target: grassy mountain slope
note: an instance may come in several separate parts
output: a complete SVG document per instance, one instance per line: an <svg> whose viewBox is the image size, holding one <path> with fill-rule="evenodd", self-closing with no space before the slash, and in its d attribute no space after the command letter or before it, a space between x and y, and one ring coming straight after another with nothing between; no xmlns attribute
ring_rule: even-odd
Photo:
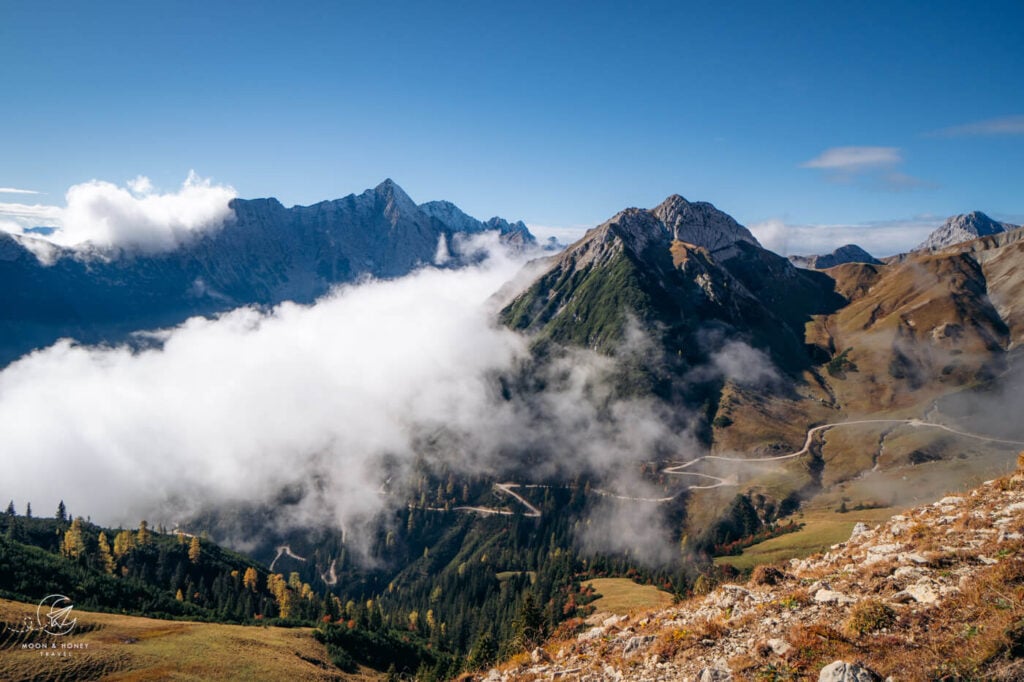
<svg viewBox="0 0 1024 682"><path fill-rule="evenodd" d="M382 674L367 670L347 675L334 666L325 646L317 641L309 628L260 628L221 624L158 620L144 617L87 612L76 605L72 613L78 622L71 634L63 637L42 637L12 633L10 629L0 629L0 678L7 680L119 680L124 681L166 679L203 681L212 680L294 679L301 680L359 680L382 679ZM25 616L34 617L37 604L0 599L0 621L8 625L21 623ZM37 645L56 645L56 649L22 648L33 643Z"/></svg>

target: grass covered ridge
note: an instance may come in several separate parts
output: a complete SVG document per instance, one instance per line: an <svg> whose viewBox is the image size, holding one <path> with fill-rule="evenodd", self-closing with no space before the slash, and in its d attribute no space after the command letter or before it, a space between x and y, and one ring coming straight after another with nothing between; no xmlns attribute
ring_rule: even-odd
<svg viewBox="0 0 1024 682"><path fill-rule="evenodd" d="M34 617L36 605L0 599L0 620L10 627L0 627L0 679L36 679L77 680L81 679L136 680L172 679L179 680L289 679L298 680L361 680L378 679L380 675L370 670L347 676L334 667L323 644L315 641L310 628L276 628L159 620L140 617L86 612L74 609L73 614L78 620L75 630L66 637L42 637L14 634L10 630L26 616ZM21 645L32 642L57 645L46 652L67 652L67 657L45 656L37 649L25 649ZM60 648L64 644L85 647L66 650Z"/></svg>

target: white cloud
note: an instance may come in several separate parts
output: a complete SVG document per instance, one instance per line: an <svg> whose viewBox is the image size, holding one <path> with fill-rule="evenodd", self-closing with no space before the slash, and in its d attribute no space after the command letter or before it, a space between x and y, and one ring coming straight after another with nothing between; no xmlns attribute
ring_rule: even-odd
<svg viewBox="0 0 1024 682"><path fill-rule="evenodd" d="M749 229L766 248L782 255L817 255L829 253L841 246L852 243L860 246L876 257L880 257L908 251L925 239L929 233L941 225L943 219L935 216L922 216L909 219L851 224L788 224L781 220L771 219L748 225Z"/></svg>
<svg viewBox="0 0 1024 682"><path fill-rule="evenodd" d="M148 177L140 175L127 183L128 188L134 193L144 195L152 193L154 190L154 186Z"/></svg>
<svg viewBox="0 0 1024 682"><path fill-rule="evenodd" d="M861 146L848 146L828 148L816 157L801 164L802 167L847 172L858 172L866 169L896 165L903 160L900 150L895 147Z"/></svg>
<svg viewBox="0 0 1024 682"><path fill-rule="evenodd" d="M830 147L814 158L802 163L800 167L821 170L831 182L847 184L858 184L872 188L890 191L906 191L915 189L936 187L934 183L920 179L896 170L896 166L903 163L902 151L896 147L866 146Z"/></svg>
<svg viewBox="0 0 1024 682"><path fill-rule="evenodd" d="M945 137L976 136L993 136L1024 135L1024 115L1014 115L989 119L946 128L935 132L931 135Z"/></svg>
<svg viewBox="0 0 1024 682"><path fill-rule="evenodd" d="M605 381L611 361L582 350L558 361L545 377L547 388L541 395L503 397L495 376L500 373L515 376L528 352L529 339L496 324L497 291L520 271L520 264L492 251L481 266L452 270L424 269L403 279L343 287L311 306L284 304L266 313L244 307L214 320L194 319L158 335L164 342L161 349L91 348L64 341L19 360L0 373L0 497L49 509L62 497L72 510L105 523L176 522L205 505L269 502L284 487L305 489L304 502L289 511L288 522L332 524L355 531L367 517L405 499L378 493L384 479L405 475L418 455L443 459L456 471L498 476L522 465L522 456L551 456L530 466L549 475L611 472L668 442L663 450L679 454L681 436L667 425L668 416L645 401L611 401ZM442 443L424 452L424 442Z"/></svg>
<svg viewBox="0 0 1024 682"><path fill-rule="evenodd" d="M173 249L197 233L218 228L234 216L228 204L237 194L231 186L217 185L191 172L177 192L157 193L148 178L140 176L128 182L126 188L107 182L95 180L75 185L68 189L65 207L0 203L0 230L24 234L24 229L38 225L55 226L61 228L45 238L55 244L74 248L97 247L101 249L132 248L150 252Z"/></svg>
<svg viewBox="0 0 1024 682"><path fill-rule="evenodd" d="M570 244L581 238L592 225L553 226L531 223L527 225L532 234L537 238L540 243L546 242L550 237L554 237L561 243L566 244Z"/></svg>
<svg viewBox="0 0 1024 682"><path fill-rule="evenodd" d="M8 187L0 187L0 194L12 194L33 195L40 194L40 192L33 190L23 189Z"/></svg>
<svg viewBox="0 0 1024 682"><path fill-rule="evenodd" d="M62 216L62 211L61 207L37 204L33 205L17 203L0 202L0 220L6 221L9 228L12 224L16 227L4 230L21 234L24 228L42 225L47 226L54 226L60 223Z"/></svg>
<svg viewBox="0 0 1024 682"><path fill-rule="evenodd" d="M72 508L106 522L133 522L174 499L179 508L162 516L171 523L201 502L266 501L282 486L312 484L314 475L327 486L322 506L339 523L382 508L380 460L386 455L410 460L412 424L446 423L456 430L491 422L487 371L505 366L526 347L516 334L493 325L486 298L517 270L518 264L491 261L485 267L454 271L424 270L406 279L344 288L310 307L286 303L266 314L244 307L215 320L193 319L163 334L164 347L134 353L125 348L89 348L64 341L12 364L0 376L0 489L43 508L62 496Z"/></svg>

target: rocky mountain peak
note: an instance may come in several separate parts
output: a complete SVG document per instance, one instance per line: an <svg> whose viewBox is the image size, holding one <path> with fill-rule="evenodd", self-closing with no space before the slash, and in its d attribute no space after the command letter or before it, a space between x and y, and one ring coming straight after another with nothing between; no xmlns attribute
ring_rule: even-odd
<svg viewBox="0 0 1024 682"><path fill-rule="evenodd" d="M950 217L923 242L914 250L930 250L939 249L966 241L1007 231L1011 226L994 220L979 210L965 214L961 214Z"/></svg>
<svg viewBox="0 0 1024 682"><path fill-rule="evenodd" d="M387 178L373 189L372 192L377 201L384 203L383 213L394 225L401 217L411 218L419 214L419 208L403 189L391 179Z"/></svg>
<svg viewBox="0 0 1024 682"><path fill-rule="evenodd" d="M619 237L638 252L642 251L652 244L661 242L667 246L671 238L671 233L662 222L650 211L634 208L630 208L620 212L605 224L609 233Z"/></svg>
<svg viewBox="0 0 1024 682"><path fill-rule="evenodd" d="M707 202L690 202L678 194L672 194L650 212L665 225L673 239L704 247L713 252L731 246L737 242L744 241L754 245L760 246L755 237L744 227L740 225L730 216Z"/></svg>

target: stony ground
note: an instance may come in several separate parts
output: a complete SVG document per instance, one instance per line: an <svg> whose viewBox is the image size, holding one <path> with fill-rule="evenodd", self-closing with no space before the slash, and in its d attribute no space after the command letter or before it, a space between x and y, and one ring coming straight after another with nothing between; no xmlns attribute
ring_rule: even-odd
<svg viewBox="0 0 1024 682"><path fill-rule="evenodd" d="M834 546L828 553L774 567L758 567L747 584L724 584L666 610L622 616L599 614L570 624L542 648L476 678L492 682L516 680L802 680L937 680L982 679L1024 680L1024 517L1024 472L1019 471L962 495L950 496L898 516L873 529L859 524L848 541Z"/></svg>

